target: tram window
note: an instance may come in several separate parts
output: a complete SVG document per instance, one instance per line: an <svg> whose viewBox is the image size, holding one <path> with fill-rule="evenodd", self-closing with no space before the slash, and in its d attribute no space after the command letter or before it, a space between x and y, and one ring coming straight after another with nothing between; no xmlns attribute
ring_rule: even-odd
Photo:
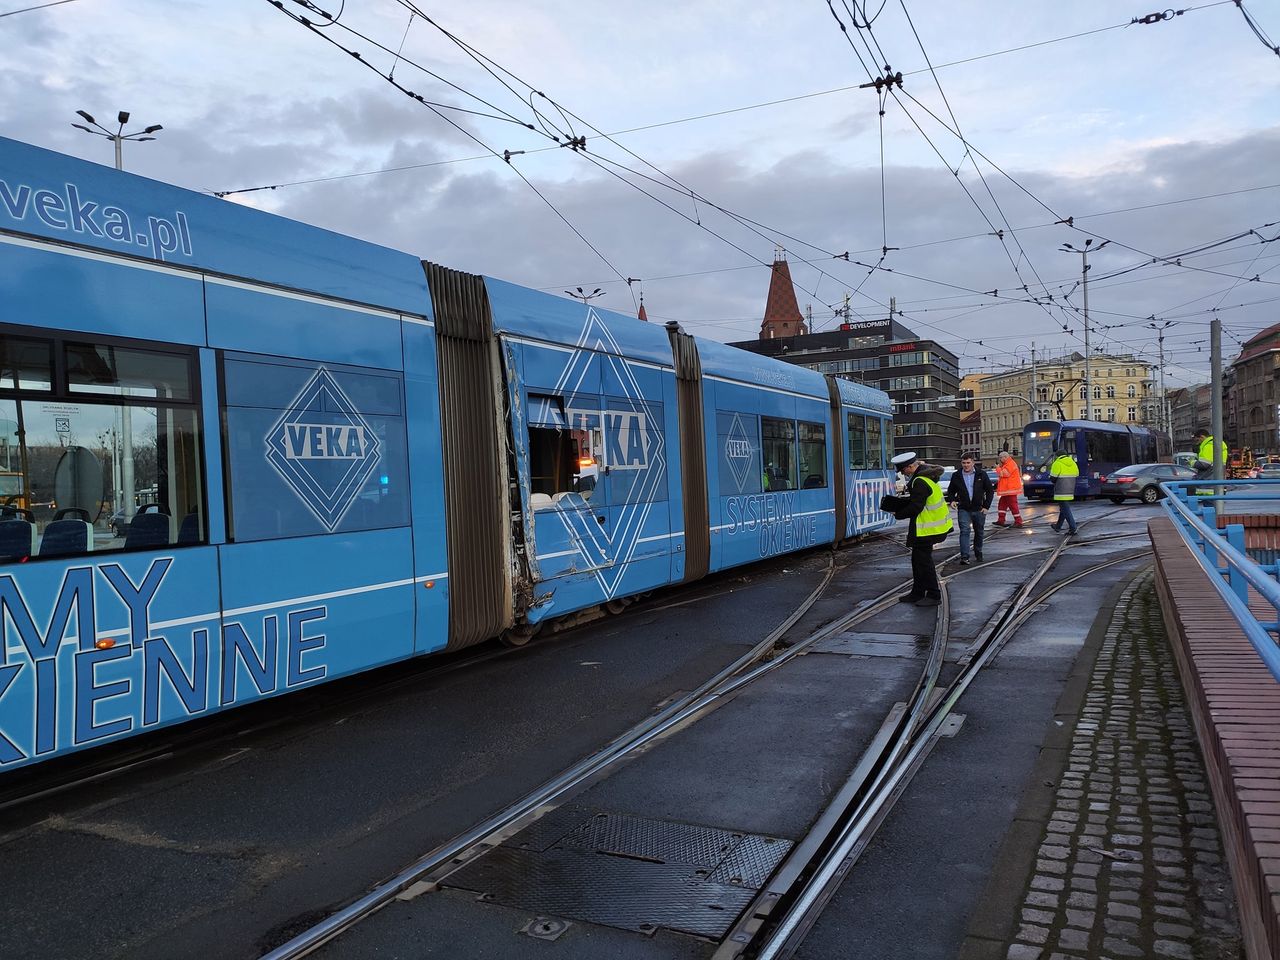
<svg viewBox="0 0 1280 960"><path fill-rule="evenodd" d="M792 490L797 487L795 444L796 435L794 421L761 417L761 430L762 471L764 490L769 491Z"/></svg>
<svg viewBox="0 0 1280 960"><path fill-rule="evenodd" d="M810 489L827 487L826 468L826 449L825 428L823 424L803 422L799 422L799 473L802 487Z"/></svg>
<svg viewBox="0 0 1280 960"><path fill-rule="evenodd" d="M230 539L237 543L402 527L409 523L408 459L403 378L399 372L228 352L222 359L222 379L225 386L224 441L226 452ZM469 452L464 446L451 455L466 457Z"/></svg>
<svg viewBox="0 0 1280 960"><path fill-rule="evenodd" d="M204 497L197 411L194 403L149 402L124 404L75 394L71 365L65 382L49 363L56 349L66 349L68 357L79 345L0 334L0 515L0 563L148 548L155 549L204 542L207 538L203 516ZM166 359L183 371L178 392L189 401L194 393L187 373L192 357L189 352L137 351ZM107 347L106 351L130 351L135 348Z"/></svg>
<svg viewBox="0 0 1280 960"><path fill-rule="evenodd" d="M868 417L866 421L867 433L867 440L865 465L867 469L881 469L885 468L882 435L882 421L875 417Z"/></svg>
<svg viewBox="0 0 1280 960"><path fill-rule="evenodd" d="M849 469L866 469L869 465L870 458L866 456L867 436L867 418L860 414L848 413L847 420L848 453Z"/></svg>
<svg viewBox="0 0 1280 960"><path fill-rule="evenodd" d="M594 493L598 474L598 469L592 450L589 431L531 427L529 433L530 493L551 496L564 492L576 492L589 501Z"/></svg>
<svg viewBox="0 0 1280 960"><path fill-rule="evenodd" d="M47 391L52 389L52 358L50 341L21 337L6 337L0 337L0 389L11 389Z"/></svg>
<svg viewBox="0 0 1280 960"><path fill-rule="evenodd" d="M68 343L65 348L68 389L72 393L156 398L189 402L191 398L191 354L179 354L106 344Z"/></svg>
<svg viewBox="0 0 1280 960"><path fill-rule="evenodd" d="M529 431L530 492L550 496L563 492L578 492L586 499L590 499L596 485L598 469L590 431L586 429L569 429L561 397L530 393L527 408ZM581 418L576 416L575 423L581 425Z"/></svg>

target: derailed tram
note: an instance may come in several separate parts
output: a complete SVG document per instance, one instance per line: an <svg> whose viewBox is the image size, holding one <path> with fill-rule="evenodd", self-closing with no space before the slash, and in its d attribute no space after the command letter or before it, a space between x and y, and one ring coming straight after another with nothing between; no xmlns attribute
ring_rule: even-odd
<svg viewBox="0 0 1280 960"><path fill-rule="evenodd" d="M0 454L9 483L0 499L0 772L400 660L504 636L518 643L545 621L777 554L806 549L893 525L878 502L891 488L891 406L885 393L573 301L420 261L412 256L0 137Z"/></svg>

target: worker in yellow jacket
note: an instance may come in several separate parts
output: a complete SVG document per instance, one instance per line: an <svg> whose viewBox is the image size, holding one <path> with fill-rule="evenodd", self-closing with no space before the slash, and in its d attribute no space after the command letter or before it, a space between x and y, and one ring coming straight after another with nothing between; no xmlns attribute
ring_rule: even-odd
<svg viewBox="0 0 1280 960"><path fill-rule="evenodd" d="M1050 475L1054 482L1054 501L1059 504L1060 511L1058 519L1051 527L1056 532L1061 532L1064 521L1068 526L1068 535L1075 535L1078 528L1071 507L1079 474L1079 468L1071 454L1065 450L1057 450L1050 464Z"/></svg>
<svg viewBox="0 0 1280 960"><path fill-rule="evenodd" d="M892 457L893 467L907 478L905 496L883 496L880 509L892 513L896 518L910 520L907 541L910 547L913 584L910 592L899 597L899 601L927 607L939 605L941 593L933 554L935 544L943 541L953 525L943 492L937 481L943 472L941 467L924 463L913 451Z"/></svg>
<svg viewBox="0 0 1280 960"><path fill-rule="evenodd" d="M1206 428L1198 428L1193 435L1194 439L1197 444L1196 459L1193 465L1196 470L1196 479L1202 481L1208 481L1213 479L1214 439ZM1218 445L1221 449L1221 462L1225 473L1228 462L1228 451L1225 442L1217 441ZM1215 492L1212 488L1197 488L1196 493L1203 495L1210 495Z"/></svg>

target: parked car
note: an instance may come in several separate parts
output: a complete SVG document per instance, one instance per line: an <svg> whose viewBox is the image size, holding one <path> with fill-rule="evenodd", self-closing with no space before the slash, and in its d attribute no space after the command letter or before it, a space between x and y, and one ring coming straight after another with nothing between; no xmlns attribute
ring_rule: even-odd
<svg viewBox="0 0 1280 960"><path fill-rule="evenodd" d="M1155 504L1162 496L1158 483L1173 480L1187 480L1195 478L1195 471L1189 467L1164 463L1150 463L1127 466L1115 471L1102 479L1100 489L1101 496L1109 497L1115 504L1123 503L1127 498L1134 497L1148 504Z"/></svg>
<svg viewBox="0 0 1280 960"><path fill-rule="evenodd" d="M126 534L130 524L130 520L124 507L118 509L109 517L108 524L113 536L119 538L123 538Z"/></svg>
<svg viewBox="0 0 1280 960"><path fill-rule="evenodd" d="M1257 472L1257 478L1262 479L1280 479L1280 461L1268 461L1261 466Z"/></svg>

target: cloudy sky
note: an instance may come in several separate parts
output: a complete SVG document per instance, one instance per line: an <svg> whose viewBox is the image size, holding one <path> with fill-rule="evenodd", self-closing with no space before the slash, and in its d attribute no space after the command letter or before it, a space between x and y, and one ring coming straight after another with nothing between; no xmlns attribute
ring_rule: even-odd
<svg viewBox="0 0 1280 960"><path fill-rule="evenodd" d="M719 0L485 1L436 7L395 0L281 0L285 13L266 0L71 0L39 10L14 12L49 0L0 0L0 134L108 164L112 145L71 128L78 108L103 119L129 109L138 126L164 124L156 142L125 146L127 169L201 191L238 191L227 198L471 270L556 292L602 289L601 305L632 313L642 293L649 316L719 340L747 339L758 331L775 248L786 247L802 308L811 305L815 329L831 328L848 293L853 319L883 318L893 297L905 324L952 347L969 371L1083 347L1079 257L1058 248L1111 241L1090 259L1089 304L1094 347L1157 357L1150 317L1165 322L1169 385L1207 379L1210 317L1224 321L1224 353L1280 319L1280 244L1280 176L1280 59L1257 38L1234 2L1207 2L1158 23L1129 23L1155 11L1136 0L887 1L862 8L847 0L744 4ZM1245 8L1274 43L1280 39L1280 2L1246 0ZM888 64L903 80L890 94L859 88Z"/></svg>

